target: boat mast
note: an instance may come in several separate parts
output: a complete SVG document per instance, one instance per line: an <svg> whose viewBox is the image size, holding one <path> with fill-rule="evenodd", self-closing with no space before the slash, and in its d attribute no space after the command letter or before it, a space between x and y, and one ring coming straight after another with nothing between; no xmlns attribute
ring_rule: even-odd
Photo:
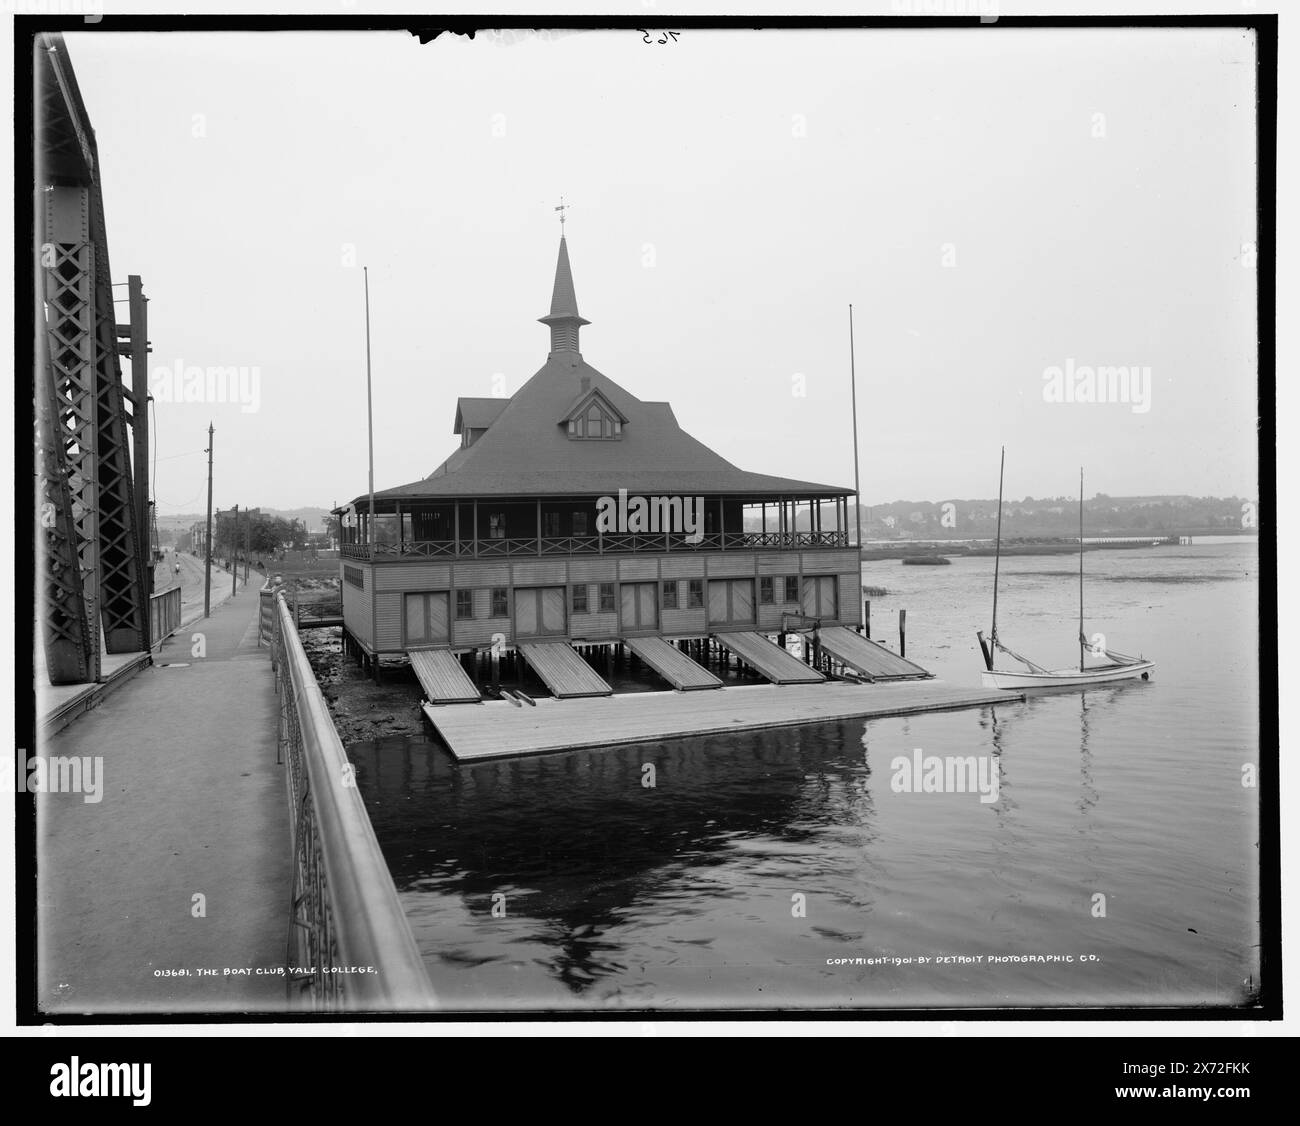
<svg viewBox="0 0 1300 1126"><path fill-rule="evenodd" d="M991 638L992 645L996 645L997 639L997 606L1000 560L1000 544L1003 500L1003 483L1005 459L1005 445L1001 450L997 522L997 534L995 554L995 580L994 584Z"/></svg>
<svg viewBox="0 0 1300 1126"><path fill-rule="evenodd" d="M1080 475L1079 514L1079 633L1080 671L1084 671L1085 655L1083 572L1083 555L1084 551L1083 536L1083 508L1084 502L1083 479L1083 469L1081 466Z"/></svg>

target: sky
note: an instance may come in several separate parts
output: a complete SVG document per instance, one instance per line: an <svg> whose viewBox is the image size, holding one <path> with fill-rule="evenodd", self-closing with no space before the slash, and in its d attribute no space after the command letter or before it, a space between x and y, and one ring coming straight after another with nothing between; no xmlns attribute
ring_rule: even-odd
<svg viewBox="0 0 1300 1126"><path fill-rule="evenodd" d="M459 443L452 431L457 396L509 395L544 364L561 196L580 310L583 359L642 399L669 401L686 430L744 469L851 487L854 475L848 307L852 303L863 502L996 496L999 446L1007 446L1007 496L1074 495L1083 465L1089 493L1257 496L1254 43L1244 31L1186 29L990 29L688 32L662 45L633 32L509 32L421 43L405 33L67 34L67 45L99 141L113 278L141 274L148 295L159 517L204 507L206 426L215 425L215 505L333 506L367 490L365 265L370 275L376 489L426 477ZM1138 372L1124 402L1062 401L1049 377L1115 364ZM173 402L190 367L246 368L242 402Z"/></svg>

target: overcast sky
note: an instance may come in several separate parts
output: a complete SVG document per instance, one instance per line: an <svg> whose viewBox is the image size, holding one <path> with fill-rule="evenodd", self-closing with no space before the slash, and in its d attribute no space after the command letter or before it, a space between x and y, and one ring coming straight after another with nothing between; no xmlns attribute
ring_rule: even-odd
<svg viewBox="0 0 1300 1126"><path fill-rule="evenodd" d="M847 305L854 303L864 501L995 495L999 445L1008 446L1008 496L1073 494L1083 464L1089 493L1256 495L1256 275L1249 262L1255 222L1254 42L1243 32L1205 30L1027 30L992 27L965 31L687 32L664 46L623 31L419 41L403 33L67 35L67 42L99 143L114 278L141 273L149 296L153 370L242 365L259 373L258 403L156 403L159 515L202 509L207 421L216 424L215 503L284 507L342 502L366 490L364 263L371 279L377 489L423 478L452 450L455 398L513 392L543 364L559 228L553 208L563 194L587 361L642 399L670 401L685 429L744 469L853 486ZM1044 372L1065 365L1149 368L1149 400L1115 403L1046 402Z"/></svg>

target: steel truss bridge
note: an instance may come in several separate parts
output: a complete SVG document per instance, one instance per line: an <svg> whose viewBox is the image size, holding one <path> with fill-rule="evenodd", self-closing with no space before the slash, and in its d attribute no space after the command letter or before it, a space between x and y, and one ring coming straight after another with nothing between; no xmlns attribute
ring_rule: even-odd
<svg viewBox="0 0 1300 1126"><path fill-rule="evenodd" d="M52 684L75 684L101 680L101 647L110 654L148 651L150 646L149 601L152 586L147 491L148 406L145 302L139 277L130 278L130 324L118 324L115 313L96 139L61 35L43 34L36 38L36 359L34 386L36 435L38 594L46 667ZM131 357L132 388L122 385L121 356Z"/></svg>

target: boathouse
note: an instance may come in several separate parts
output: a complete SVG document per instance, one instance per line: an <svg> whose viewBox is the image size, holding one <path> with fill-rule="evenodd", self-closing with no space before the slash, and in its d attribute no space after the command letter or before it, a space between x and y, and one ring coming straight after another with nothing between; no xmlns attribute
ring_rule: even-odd
<svg viewBox="0 0 1300 1126"><path fill-rule="evenodd" d="M408 654L434 702L480 698L455 658L478 651L518 652L558 696L606 695L611 689L582 655L602 646L625 645L676 688L717 687L719 681L689 657L711 639L774 683L820 681L823 676L770 640L774 635L815 626L842 636L859 623L859 560L847 534L851 489L740 470L680 427L669 403L642 400L585 361L578 345L582 326L566 241L561 235L550 312L539 320L550 329L550 350L542 367L509 398L459 398L452 428L461 445L427 478L375 492L373 523L368 493L336 510L344 527L340 561L345 631L349 644L373 662L380 655ZM901 675L926 674L913 665Z"/></svg>

